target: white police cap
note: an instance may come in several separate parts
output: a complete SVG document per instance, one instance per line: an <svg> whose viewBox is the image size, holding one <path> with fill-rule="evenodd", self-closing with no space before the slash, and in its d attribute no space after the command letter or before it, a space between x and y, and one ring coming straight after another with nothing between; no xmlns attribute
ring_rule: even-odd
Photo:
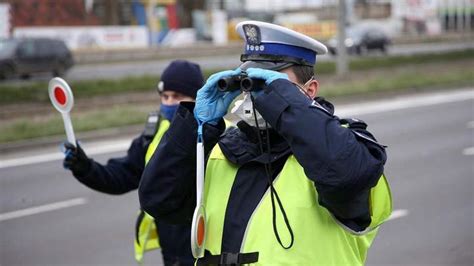
<svg viewBox="0 0 474 266"><path fill-rule="evenodd" d="M244 62L240 67L245 70L250 67L256 67L275 70L279 70L287 67L291 65L304 65L313 67L316 62L316 56L327 53L327 49L325 45L305 35L281 26L274 24L258 21L244 21L237 24L236 29L239 34L245 41L244 54L241 55L241 61Z"/></svg>

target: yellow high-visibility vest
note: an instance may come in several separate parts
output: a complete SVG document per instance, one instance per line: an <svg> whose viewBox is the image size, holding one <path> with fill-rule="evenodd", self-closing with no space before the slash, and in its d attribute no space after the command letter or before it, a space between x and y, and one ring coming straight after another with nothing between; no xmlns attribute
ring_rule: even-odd
<svg viewBox="0 0 474 266"><path fill-rule="evenodd" d="M305 174L303 168L292 154L287 160L278 177L274 180L273 184L282 202L294 234L294 242L291 248L285 249L278 243L274 235L272 224L272 209L269 190L264 194L247 224L240 251L242 253L259 252L257 265L363 265L366 259L368 249L377 233L378 228L389 216L392 210L392 201L389 187L385 175L381 176L376 186L371 189L369 199L371 222L368 228L362 232L353 232L341 223L325 208L318 204L318 194L314 184ZM206 234L205 249L215 256L221 254L221 248L225 215L228 200L239 166L232 164L225 157L217 144L213 149L207 163L205 179L204 205L206 212ZM286 227L281 212L277 208L277 227L283 244L287 246L290 242L290 235Z"/></svg>
<svg viewBox="0 0 474 266"><path fill-rule="evenodd" d="M142 210L140 210L137 219L136 223L134 247L135 253L135 258L138 263L143 263L144 252L160 248L159 237L157 233L155 221L153 217ZM169 121L162 118L159 127L159 128L152 141L149 145L145 157L145 165L148 163L156 149L164 134L168 129L170 125Z"/></svg>
<svg viewBox="0 0 474 266"><path fill-rule="evenodd" d="M136 234L134 244L135 258L138 263L142 263L143 261L144 253L148 251L160 248L159 240L159 236L157 233L155 221L153 217L142 210L140 210L137 217L135 233ZM161 119L159 126L159 128L152 141L149 145L145 157L145 166L148 163L155 151L161 140L163 136L170 126L170 121L165 119ZM227 129L228 128L234 125L231 122L224 120Z"/></svg>

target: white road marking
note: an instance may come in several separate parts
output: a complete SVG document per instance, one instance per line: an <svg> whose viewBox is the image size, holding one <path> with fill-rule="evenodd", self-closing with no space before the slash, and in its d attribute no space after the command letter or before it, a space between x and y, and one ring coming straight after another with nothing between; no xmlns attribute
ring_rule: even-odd
<svg viewBox="0 0 474 266"><path fill-rule="evenodd" d="M9 167L13 167L33 164L46 162L60 160L64 159L64 154L58 151L58 152L44 154L8 159L0 161L0 169ZM87 155L97 155L115 152L123 151L127 149L131 142L130 138L125 140L121 140L109 141L98 143L93 144L91 143L83 146L84 150L86 151ZM87 146L92 146L88 149Z"/></svg>
<svg viewBox="0 0 474 266"><path fill-rule="evenodd" d="M80 205L87 203L87 200L84 198L76 198L74 199L53 203L24 209L0 214L0 222L13 219L32 215L47 212Z"/></svg>
<svg viewBox="0 0 474 266"><path fill-rule="evenodd" d="M463 150L463 155L470 156L474 155L474 147L469 147L471 148L467 148Z"/></svg>
<svg viewBox="0 0 474 266"><path fill-rule="evenodd" d="M401 218L408 215L409 213L409 211L405 209L397 209L399 210L394 210L390 216L387 220L387 221L391 220L395 220L396 219Z"/></svg>
<svg viewBox="0 0 474 266"><path fill-rule="evenodd" d="M474 99L474 89L470 88L466 90L459 90L451 92L440 92L423 95L409 96L405 96L393 99L383 100L368 103L348 105L336 108L336 115L343 117L358 115L368 114L392 111L411 108L415 108L440 104Z"/></svg>
<svg viewBox="0 0 474 266"><path fill-rule="evenodd" d="M337 108L336 115L343 117L391 111L409 108L414 108L459 101L469 100L474 99L474 89L470 88L468 89L444 92L438 92L429 94L408 96L401 97L394 99L376 101L342 106ZM0 169L9 167L13 167L59 160L61 160L65 157L59 152L51 153L8 159L0 161ZM125 140L114 140L101 143L90 143L84 147L88 155L96 155L122 151L126 150L130 144L130 139ZM88 145L92 148L87 148Z"/></svg>

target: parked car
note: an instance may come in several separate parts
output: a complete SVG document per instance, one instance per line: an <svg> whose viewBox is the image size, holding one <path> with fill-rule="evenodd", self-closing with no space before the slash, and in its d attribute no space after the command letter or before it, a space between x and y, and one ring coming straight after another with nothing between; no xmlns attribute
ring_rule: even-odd
<svg viewBox="0 0 474 266"><path fill-rule="evenodd" d="M346 29L346 38L344 44L347 49L349 54L357 54L359 55L365 52L369 52L373 50L379 50L384 53L388 52L387 51L387 47L391 44L391 41L387 34L381 29L377 27L373 26L363 25L356 25L350 27ZM328 48L329 52L333 55L337 53L337 36L335 36L328 41Z"/></svg>
<svg viewBox="0 0 474 266"><path fill-rule="evenodd" d="M27 38L15 39L0 39L0 79L6 79L18 76L22 78L28 78L34 73L47 72L51 73L55 76L61 76L65 74L67 70L73 66L74 62L71 53L63 41L54 39L42 38Z"/></svg>

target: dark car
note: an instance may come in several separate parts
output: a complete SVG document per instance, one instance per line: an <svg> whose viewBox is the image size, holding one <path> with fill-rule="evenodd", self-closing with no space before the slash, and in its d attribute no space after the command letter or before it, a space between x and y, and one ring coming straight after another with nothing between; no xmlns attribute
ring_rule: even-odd
<svg viewBox="0 0 474 266"><path fill-rule="evenodd" d="M373 50L379 50L386 54L388 45L390 45L391 41L387 34L381 29L377 27L373 26L363 26L359 25L355 26L349 27L346 31L345 47L347 48L349 54L357 54L359 55L365 52L369 52ZM332 55L336 54L337 50L337 35L329 40L328 45L328 50Z"/></svg>
<svg viewBox="0 0 474 266"><path fill-rule="evenodd" d="M51 73L55 76L63 76L67 70L71 68L74 63L71 53L63 41L54 39L42 38L25 38L23 39L0 39L0 79L6 79L18 76L22 78L27 78L34 73L47 72Z"/></svg>

